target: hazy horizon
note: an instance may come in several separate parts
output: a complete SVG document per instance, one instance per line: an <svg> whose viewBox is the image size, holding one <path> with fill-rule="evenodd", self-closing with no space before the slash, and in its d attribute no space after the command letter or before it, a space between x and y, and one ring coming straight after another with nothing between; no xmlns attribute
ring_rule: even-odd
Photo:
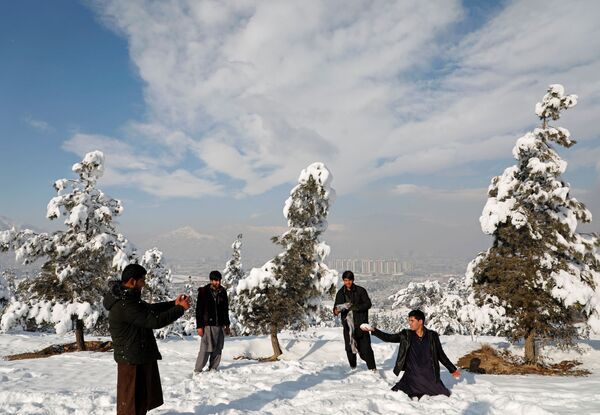
<svg viewBox="0 0 600 415"><path fill-rule="evenodd" d="M562 83L568 94L579 94L579 103L554 124L569 129L578 144L571 149L557 149L569 165L564 179L572 184L571 194L586 204L596 219L581 231L600 230L600 126L596 120L600 109L600 25L600 2L577 2L377 1L333 2L154 2L136 1L36 2L27 0L0 3L0 188L0 214L17 223L50 230L61 226L45 219L46 204L55 195L51 184L59 178L74 178L70 168L89 150L103 150L107 169L98 186L110 196L122 200L126 211L118 220L120 231L139 247L147 247L177 229L188 227L215 242L204 251L227 251L236 234L243 233L245 255L260 262L279 251L269 240L286 228L282 207L302 168L318 160L329 166L338 196L330 211L329 228L322 237L332 248L332 257L390 258L406 254L466 259L489 247L490 239L481 232L479 221L490 179L515 163L510 151L519 137L539 124L533 109L551 83Z"/></svg>

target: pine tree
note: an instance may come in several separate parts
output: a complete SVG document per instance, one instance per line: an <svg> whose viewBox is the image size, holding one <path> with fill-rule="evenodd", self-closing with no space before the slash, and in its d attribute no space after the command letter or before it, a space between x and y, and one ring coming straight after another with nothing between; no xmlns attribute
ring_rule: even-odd
<svg viewBox="0 0 600 415"><path fill-rule="evenodd" d="M567 129L549 126L550 120L559 120L561 111L575 106L578 96L565 94L562 85L550 85L547 93L534 110L543 124L517 140L513 154L518 163L506 169L502 175L493 178L488 193L489 197L480 219L483 232L493 236L492 248L474 259L471 265L473 270L472 281L479 301L494 299L505 305L507 314L512 320L513 327L511 334L513 340L525 338L525 362L534 363L538 360L536 341L551 339L564 346L571 345L576 334L575 322L585 321L593 329L600 331L600 300L598 290L600 282L600 257L597 253L600 240L597 234L584 234L576 232L577 222L590 223L592 218L585 206L570 195L570 185L560 179L567 166L554 149L553 144L568 148L575 144Z"/></svg>
<svg viewBox="0 0 600 415"><path fill-rule="evenodd" d="M441 284L437 281L412 282L405 288L401 289L389 298L394 300L392 308L398 310L405 319L410 311L418 308L426 314L426 326L444 335L458 334L499 335L504 334L507 329L507 322L504 308L500 306L492 308L488 305L480 306L475 305L473 299L473 290L471 285L466 283L466 278L459 279L451 278L445 283Z"/></svg>
<svg viewBox="0 0 600 415"><path fill-rule="evenodd" d="M230 260L226 264L223 274L223 286L227 291L230 309L232 312L230 316L230 327L233 335L237 335L242 333L245 331L235 313L237 309L238 311L236 292L237 286L239 281L244 278L244 273L241 260L242 234L239 234L231 246L232 250L232 255Z"/></svg>
<svg viewBox="0 0 600 415"><path fill-rule="evenodd" d="M169 286L172 282L171 270L165 267L163 263L163 253L157 248L155 247L145 251L140 263L147 271L145 287L143 291L144 298L147 302L151 303L169 301L171 297L170 295Z"/></svg>
<svg viewBox="0 0 600 415"><path fill-rule="evenodd" d="M123 235L117 232L113 219L123 212L122 202L109 197L96 187L97 180L104 174L104 154L98 150L87 154L81 162L74 164L72 170L80 177L71 180L65 179L58 180L53 184L58 196L51 199L47 207L47 218L54 220L64 216L66 229L49 234L45 233L38 234L29 230L18 231L14 229L0 233L0 250L14 249L18 260L28 264L39 258L46 258L39 275L20 284L19 288L27 292L20 301L10 304L2 318L2 329L6 330L23 319L34 319L39 324L44 322L54 324L58 333L66 332L75 322L75 333L79 350L85 350L84 328L92 328L104 311L101 304L102 296L106 289L106 283L114 273L122 269L133 258L133 249Z"/></svg>
<svg viewBox="0 0 600 415"><path fill-rule="evenodd" d="M0 275L0 315L2 315L6 306L14 293L15 289L15 274L10 270L4 270Z"/></svg>
<svg viewBox="0 0 600 415"><path fill-rule="evenodd" d="M289 230L280 236L272 238L273 242L282 247L284 251L260 268L255 268L243 279L239 281L236 291L238 300L236 314L248 333L270 333L274 355L270 359L276 359L282 354L277 335L281 329L300 326L306 317L316 311L323 295L327 294L332 295L338 279L337 272L328 268L323 261L329 253L329 247L323 242L319 242L319 237L328 228L326 218L336 193L330 186L332 176L323 163L313 163L301 172L298 185L293 188L284 206L284 215L287 219Z"/></svg>
<svg viewBox="0 0 600 415"><path fill-rule="evenodd" d="M223 274L223 285L228 291L229 296L234 291L237 284L244 276L241 259L242 234L239 234L231 246L232 250L232 255L230 260L226 264Z"/></svg>

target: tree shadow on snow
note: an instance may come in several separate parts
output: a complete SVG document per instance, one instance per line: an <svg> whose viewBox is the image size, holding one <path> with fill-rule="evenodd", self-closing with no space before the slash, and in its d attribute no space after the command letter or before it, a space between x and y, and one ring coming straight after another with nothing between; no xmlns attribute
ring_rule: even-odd
<svg viewBox="0 0 600 415"><path fill-rule="evenodd" d="M222 371L245 366L254 365L264 365L264 363L257 360L239 360L231 363L221 364L218 371Z"/></svg>
<svg viewBox="0 0 600 415"><path fill-rule="evenodd" d="M473 402L469 403L468 407L463 411L462 415L486 415L490 413L491 407L491 403L484 401L479 401L477 402Z"/></svg>
<svg viewBox="0 0 600 415"><path fill-rule="evenodd" d="M328 343L331 341L327 340L316 340L308 351L301 357L297 360L301 361L303 360L320 349Z"/></svg>
<svg viewBox="0 0 600 415"><path fill-rule="evenodd" d="M325 381L339 381L347 378L348 373L338 366L326 368L317 373L301 375L298 379L283 382L273 385L272 389L266 390L256 391L248 396L225 403L221 403L217 405L197 405L194 409L194 414L212 414L219 413L226 410L259 411L266 405L276 400L288 400L292 399L300 392L311 388Z"/></svg>
<svg viewBox="0 0 600 415"><path fill-rule="evenodd" d="M291 339L284 348L284 349L288 351L299 341L296 339Z"/></svg>

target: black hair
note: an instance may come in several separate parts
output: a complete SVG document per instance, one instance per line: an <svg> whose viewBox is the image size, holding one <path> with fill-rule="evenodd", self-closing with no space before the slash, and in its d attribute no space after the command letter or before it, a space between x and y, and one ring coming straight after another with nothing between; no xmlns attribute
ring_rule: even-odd
<svg viewBox="0 0 600 415"><path fill-rule="evenodd" d="M209 277L210 280L221 280L222 278L222 276L220 272L216 270L210 272Z"/></svg>
<svg viewBox="0 0 600 415"><path fill-rule="evenodd" d="M354 281L354 275L352 271L348 270L346 270L342 275L342 279L348 279Z"/></svg>
<svg viewBox="0 0 600 415"><path fill-rule="evenodd" d="M425 315L421 310L417 309L410 311L408 315L410 317L414 317L415 319L423 321L423 324L425 324Z"/></svg>
<svg viewBox="0 0 600 415"><path fill-rule="evenodd" d="M133 264L129 264L123 269L121 277L121 282L125 283L131 279L137 280L145 277L147 273L146 269L142 266L138 264L134 263Z"/></svg>

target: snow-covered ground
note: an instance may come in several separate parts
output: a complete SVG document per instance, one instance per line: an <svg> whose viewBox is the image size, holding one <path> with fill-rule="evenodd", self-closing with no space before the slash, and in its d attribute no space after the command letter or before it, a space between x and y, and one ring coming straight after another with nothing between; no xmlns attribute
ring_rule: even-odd
<svg viewBox="0 0 600 415"><path fill-rule="evenodd" d="M375 338L373 346L379 369L377 374L368 371L362 361L357 371L350 371L346 361L340 327L281 334L281 342L285 352L281 362L269 363L232 359L239 354L269 355L271 342L265 337L227 338L220 371L191 375L199 343L198 337L158 341L164 359L159 363L162 379L165 405L150 413L161 414L453 414L600 414L600 339L580 343L581 354L550 349L543 351L555 360L578 359L593 373L588 377L501 376L464 374L458 382L443 368L442 379L452 392L452 397L425 397L419 401L411 401L406 395L389 390L396 378L391 371L396 354L396 345L383 343ZM0 414L113 414L115 410L116 365L110 353L81 352L41 359L17 361L0 361ZM71 337L29 334L2 334L0 338L0 349L3 355L36 350L51 344L73 341ZM505 339L488 337L473 341L467 336L442 336L442 342L447 353L454 362L464 354L479 347L482 342L508 347Z"/></svg>

